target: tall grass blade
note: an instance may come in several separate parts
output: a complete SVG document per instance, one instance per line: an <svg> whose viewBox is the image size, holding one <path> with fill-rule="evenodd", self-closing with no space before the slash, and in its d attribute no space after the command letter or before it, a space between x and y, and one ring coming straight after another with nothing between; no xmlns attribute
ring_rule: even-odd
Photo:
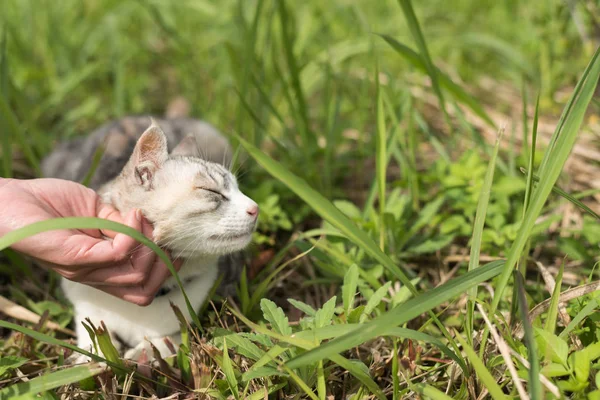
<svg viewBox="0 0 600 400"><path fill-rule="evenodd" d="M503 393L501 388L487 368L483 361L480 359L474 349L462 338L460 334L456 334L456 338L462 346L478 378L494 400L507 400L510 398Z"/></svg>
<svg viewBox="0 0 600 400"><path fill-rule="evenodd" d="M438 69L436 72L440 82L440 85L453 95L457 100L468 107L491 127L496 129L496 125L486 112L478 101L461 87L455 83L446 75ZM381 37L399 54L403 57L416 68L424 72L427 72L426 63L419 54L405 45L399 42L391 36L383 34L377 34Z"/></svg>
<svg viewBox="0 0 600 400"><path fill-rule="evenodd" d="M540 181L532 195L530 204L516 237L508 253L504 270L498 282L492 303L490 315L494 315L515 266L528 240L536 220L540 213L574 145L588 105L594 93L600 73L600 49L598 49L583 74L561 118L561 122L554 133L539 171ZM484 335L483 341L488 338Z"/></svg>
<svg viewBox="0 0 600 400"><path fill-rule="evenodd" d="M319 347L302 354L288 361L288 365L293 368L312 363L322 359L330 357L379 336L388 335L391 329L403 324L464 292L471 287L498 275L502 270L504 261L495 261L452 280L443 285L410 299L400 307L395 308L365 324L361 324L358 328Z"/></svg>
<svg viewBox="0 0 600 400"><path fill-rule="evenodd" d="M224 339L223 344L223 351L222 368L227 382L232 394L236 400L239 399L238 381L237 381L231 360L229 356L227 345L227 341L228 340Z"/></svg>
<svg viewBox="0 0 600 400"><path fill-rule="evenodd" d="M544 328L548 333L554 334L556 327L557 317L558 315L559 301L561 290L562 280L564 269L565 263L563 261L558 272L555 282L555 286L552 294L550 307L549 307L547 319Z"/></svg>
<svg viewBox="0 0 600 400"><path fill-rule="evenodd" d="M310 147L313 143L309 143L310 133L310 128L307 107L303 90L300 78L300 72L296 58L293 52L294 42L293 38L290 32L290 26L289 17L284 0L277 0L278 8L281 26L281 32L284 52L286 60L290 73L291 84L295 93L300 119L300 127L299 132L303 139L303 144Z"/></svg>
<svg viewBox="0 0 600 400"><path fill-rule="evenodd" d="M81 366L77 366L45 374L32 379L28 381L9 386L0 391L0 398L16 400L36 398L38 394L65 385L71 384L98 375L104 371L104 367L96 363Z"/></svg>
<svg viewBox="0 0 600 400"><path fill-rule="evenodd" d="M502 131L500 131L497 138L492 155L488 165L481 189L476 211L473 233L471 241L470 258L469 257L468 271L471 271L479 267L479 262L483 232L487 213L496 164L500 143L502 136ZM474 316L475 302L477 295L477 287L475 286L468 290L467 312L466 325L467 323L466 332L469 343L472 345L472 337Z"/></svg>
<svg viewBox="0 0 600 400"><path fill-rule="evenodd" d="M377 94L377 125L376 148L376 172L378 189L379 217L379 224L380 241L379 245L382 251L385 251L385 236L386 232L385 225L385 209L386 187L387 154L386 143L386 131L384 110L382 96L382 88L379 81L379 68L376 68L376 76L375 78Z"/></svg>
<svg viewBox="0 0 600 400"><path fill-rule="evenodd" d="M574 196L568 193L557 185L552 186L552 192L553 192L564 198L591 216L599 220L600 220L600 215L593 210ZM534 182L539 182L540 178L536 175L532 174L531 180ZM521 168L521 172L525 174L529 175L529 171Z"/></svg>
<svg viewBox="0 0 600 400"><path fill-rule="evenodd" d="M533 179L534 177L533 170L535 159L537 139L537 132L539 113L539 94L536 101L536 106L534 116L532 131L532 137L530 154L527 173L526 190L525 194L524 207L524 211L523 219L526 213L529 206L531 196L533 188ZM524 136L524 142L526 139Z"/></svg>
<svg viewBox="0 0 600 400"><path fill-rule="evenodd" d="M537 345L534 336L533 329L529 320L529 310L526 297L525 288L525 283L523 277L519 271L514 271L515 289L517 292L517 296L524 332L525 343L528 351L528 360L530 365L529 372L529 392L532 399L542 399L542 390L539 378L540 369L537 352Z"/></svg>
<svg viewBox="0 0 600 400"><path fill-rule="evenodd" d="M446 108L444 97L439 84L437 68L434 65L430 56L425 39L414 11L411 0L398 0L403 12L409 28L419 50L421 56L424 61L427 72L431 79L433 88L438 98L440 106L443 111L446 118L448 119L448 114Z"/></svg>

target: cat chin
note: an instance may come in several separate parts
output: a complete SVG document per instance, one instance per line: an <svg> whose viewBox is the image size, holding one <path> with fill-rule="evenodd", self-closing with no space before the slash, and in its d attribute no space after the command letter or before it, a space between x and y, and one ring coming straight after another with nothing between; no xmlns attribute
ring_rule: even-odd
<svg viewBox="0 0 600 400"><path fill-rule="evenodd" d="M226 238L219 236L212 236L207 238L203 246L193 251L187 250L177 250L175 247L170 249L172 255L178 258L188 259L192 259L208 257L217 257L222 256L243 250L248 246L252 239L252 231L249 234L237 235Z"/></svg>

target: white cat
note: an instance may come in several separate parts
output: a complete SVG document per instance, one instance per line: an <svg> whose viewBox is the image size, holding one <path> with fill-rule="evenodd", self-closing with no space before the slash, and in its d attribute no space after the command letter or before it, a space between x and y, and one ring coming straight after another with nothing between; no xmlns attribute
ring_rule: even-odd
<svg viewBox="0 0 600 400"><path fill-rule="evenodd" d="M257 204L240 191L235 178L224 166L198 158L196 144L193 136L186 138L169 155L166 136L154 121L138 140L132 155L118 177L104 185L98 191L104 201L113 205L124 214L134 208L140 209L148 220L153 223L156 242L174 255L185 260L179 273L192 306L196 311L201 306L217 277L219 257L245 248L251 240L259 210ZM176 286L174 278L170 278L149 306L140 307L80 283L63 280L64 291L74 306L78 347L90 350L92 342L81 322L88 318L96 325L103 321L110 332L131 349L125 354L125 358L135 358L149 339L165 356L168 351L162 338L170 335L176 342L179 324L169 304L173 301L184 313L187 309L182 294Z"/></svg>

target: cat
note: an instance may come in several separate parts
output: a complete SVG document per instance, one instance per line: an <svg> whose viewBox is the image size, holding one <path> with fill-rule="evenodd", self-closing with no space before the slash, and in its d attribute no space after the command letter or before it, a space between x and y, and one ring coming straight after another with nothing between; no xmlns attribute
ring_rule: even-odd
<svg viewBox="0 0 600 400"><path fill-rule="evenodd" d="M192 119L152 120L151 125L139 136L145 120L146 127L150 118L130 117L100 127L87 138L65 143L59 147L42 162L42 169L45 175L64 179L81 180L90 168L97 147L103 143L105 151L89 184L107 204L111 204L123 214L134 208L140 209L148 220L153 223L156 242L170 251L175 256L185 260L179 273L193 308L198 310L216 280L219 270L227 272L228 266L235 263L230 259L250 243L259 212L258 205L239 190L236 179L225 166L230 162L231 151L227 141L212 125ZM62 285L66 295L74 306L78 347L90 350L92 342L82 323L88 316L95 325L103 321L112 335L128 349L125 358L136 358L144 348L148 349L146 339L152 342L162 354L169 351L162 338L168 335L177 343L178 321L170 306L171 301L182 310L186 310L183 296L176 286L174 278L170 278L163 286L152 303L146 307L140 307L90 287L64 279Z"/></svg>

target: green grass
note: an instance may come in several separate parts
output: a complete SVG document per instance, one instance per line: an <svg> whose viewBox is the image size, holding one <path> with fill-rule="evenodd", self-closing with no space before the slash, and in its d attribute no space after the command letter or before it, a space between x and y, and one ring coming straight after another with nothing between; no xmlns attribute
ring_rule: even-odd
<svg viewBox="0 0 600 400"><path fill-rule="evenodd" d="M597 294L584 292L561 304L567 288L596 282L600 240L598 186L574 180L579 170L566 163L576 143L598 150L597 103L592 101L600 73L594 35L600 11L592 1L577 2L573 11L565 1L481 1L339 0L334 2L269 0L179 1L98 0L49 2L7 0L0 2L0 176L26 178L39 176L39 161L58 141L85 134L107 120L130 114L163 114L175 97L185 98L193 116L208 120L220 128L239 149L241 188L262 206L257 234L235 298L214 300L188 323L177 308L183 340L175 355L137 368L120 358L102 327L87 327L109 360L76 349L65 334L46 328L45 320L70 327L71 311L57 284L58 280L7 248L15 240L46 229L98 226L109 222L78 218L43 222L0 237L0 295L42 316L38 325L12 319L0 321L0 396L29 398L42 391L48 399L97 392L100 399L111 393L142 398L194 392L213 398L391 398L474 399L483 394L493 398L526 398L505 363L508 356L530 398L600 399L600 330ZM110 372L101 375L95 364L78 368L65 363L65 356L75 351L107 364ZM598 176L599 165L578 155L572 160ZM537 262L555 274L556 288L544 283ZM528 320L532 308L542 303L545 311ZM492 338L480 310L484 310L494 328ZM534 111L528 108L528 99L537 99ZM501 354L497 335L508 348ZM111 230L135 233L113 224ZM494 142L499 129L505 134Z"/></svg>

